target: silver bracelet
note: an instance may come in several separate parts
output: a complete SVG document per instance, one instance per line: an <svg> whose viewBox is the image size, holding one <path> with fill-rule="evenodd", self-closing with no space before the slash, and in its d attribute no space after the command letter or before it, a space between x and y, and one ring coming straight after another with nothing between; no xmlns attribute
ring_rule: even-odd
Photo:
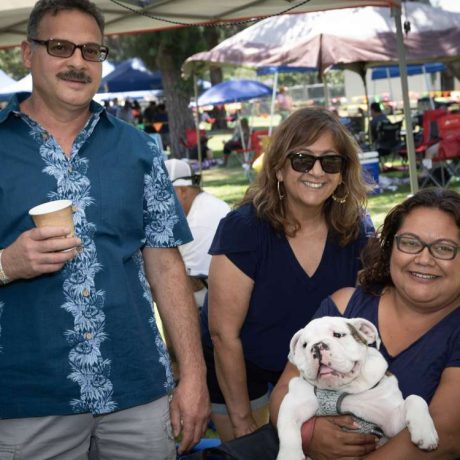
<svg viewBox="0 0 460 460"><path fill-rule="evenodd" d="M3 249L1 249L0 252L0 284L4 285L8 283L9 283L10 280L9 279L5 273L3 269L1 260L2 258Z"/></svg>

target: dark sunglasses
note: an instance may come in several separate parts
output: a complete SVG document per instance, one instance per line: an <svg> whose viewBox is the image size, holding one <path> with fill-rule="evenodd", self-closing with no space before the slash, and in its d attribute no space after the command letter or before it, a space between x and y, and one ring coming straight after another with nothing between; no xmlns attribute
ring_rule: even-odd
<svg viewBox="0 0 460 460"><path fill-rule="evenodd" d="M93 43L89 43L77 45L69 41L56 39L42 40L29 38L29 41L41 45L45 46L49 55L61 58L67 58L72 56L78 47L81 51L82 55L85 60L93 62L103 62L107 57L110 49L106 46Z"/></svg>
<svg viewBox="0 0 460 460"><path fill-rule="evenodd" d="M312 169L317 161L319 161L324 172L330 174L336 174L342 172L347 159L340 155L332 155L316 156L310 153L303 151L296 151L288 154L287 157L290 161L292 168L298 172L307 172Z"/></svg>

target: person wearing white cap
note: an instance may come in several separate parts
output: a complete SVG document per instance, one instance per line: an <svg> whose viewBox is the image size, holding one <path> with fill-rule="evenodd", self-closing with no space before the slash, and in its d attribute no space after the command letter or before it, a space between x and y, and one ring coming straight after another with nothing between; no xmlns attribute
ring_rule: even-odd
<svg viewBox="0 0 460 460"><path fill-rule="evenodd" d="M165 165L179 201L186 215L188 224L194 240L179 247L194 293L198 307L202 307L207 289L207 280L211 258L208 252L219 222L230 210L229 204L202 190L200 186L200 175L194 173L187 161L176 159L165 160Z"/></svg>

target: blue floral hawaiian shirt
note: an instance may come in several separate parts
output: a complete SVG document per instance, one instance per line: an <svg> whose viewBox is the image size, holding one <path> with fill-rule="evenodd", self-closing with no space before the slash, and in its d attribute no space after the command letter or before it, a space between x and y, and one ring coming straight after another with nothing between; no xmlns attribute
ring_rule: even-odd
<svg viewBox="0 0 460 460"><path fill-rule="evenodd" d="M19 110L19 102L29 94L18 94L0 114L0 249L9 245L23 232L34 226L27 210L48 200L69 199L73 202L76 234L82 239L83 250L59 272L27 280L20 280L0 287L0 418L14 418L81 413L102 414L150 402L170 392L173 386L169 357L156 325L151 292L145 276L141 251L145 247L174 247L191 240L191 234L166 172L160 152L147 135L110 115L99 104L91 103L91 117L74 141L70 158L66 157L54 138L42 127Z"/></svg>

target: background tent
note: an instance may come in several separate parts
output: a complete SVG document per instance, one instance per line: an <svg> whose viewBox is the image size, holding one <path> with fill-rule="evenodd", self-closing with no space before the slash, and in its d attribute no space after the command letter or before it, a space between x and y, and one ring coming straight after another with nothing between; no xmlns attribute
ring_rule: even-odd
<svg viewBox="0 0 460 460"><path fill-rule="evenodd" d="M214 65L234 65L250 67L287 66L314 68L324 71L334 65L361 71L367 67L389 63L398 63L398 55L394 21L389 8L364 7L344 10L339 10L293 15L285 15L266 19L225 40L208 52L197 53L186 60L183 69L186 74ZM460 59L460 15L419 3L410 2L405 4L403 18L411 22L411 30L404 38L407 62L418 63L454 60Z"/></svg>
<svg viewBox="0 0 460 460"><path fill-rule="evenodd" d="M399 6L401 0L297 0L286 2L278 0L234 0L230 3L222 0L170 0L166 1L148 0L93 0L106 17L106 34L113 34L131 32L141 32L172 28L201 23L213 23L224 20L238 20L247 18L264 17L282 14L358 6L369 4L377 6ZM36 0L1 0L0 5L0 46L17 46L24 39L28 16Z"/></svg>
<svg viewBox="0 0 460 460"><path fill-rule="evenodd" d="M414 75L433 73L440 72L446 70L446 66L442 63L429 63L427 64L413 64L407 66L407 72L409 76ZM385 66L383 67L376 67L372 69L371 77L373 81L374 80L389 78L395 78L400 76L399 66Z"/></svg>
<svg viewBox="0 0 460 460"><path fill-rule="evenodd" d="M230 80L222 82L212 87L199 96L198 101L198 106L215 105L248 100L257 98L270 96L272 93L272 88L258 81L254 80L240 79L242 80Z"/></svg>
<svg viewBox="0 0 460 460"><path fill-rule="evenodd" d="M447 67L442 63L429 63L427 64L413 64L407 66L407 73L409 76L420 75L424 75L425 85L425 91L429 94L432 89L432 85L428 74L444 71ZM388 83L388 87L390 99L394 101L393 92L393 88L391 78L400 78L400 71L399 66L385 66L381 67L376 67L372 69L371 78L374 82L374 95L375 93L375 80L379 80L386 79ZM432 108L435 108L434 100L430 97L430 103Z"/></svg>
<svg viewBox="0 0 460 460"><path fill-rule="evenodd" d="M99 92L123 92L149 90L160 90L163 88L160 71L153 72L146 68L142 60L138 58L132 58L122 62L116 66L114 70L103 77L98 93Z"/></svg>
<svg viewBox="0 0 460 460"><path fill-rule="evenodd" d="M18 81L11 84L4 86L0 87L0 101L4 101L10 98L12 94L19 92L32 92L32 77L30 73ZM102 75L104 76L108 74L114 70L115 66L111 63L104 60L102 68Z"/></svg>
<svg viewBox="0 0 460 460"><path fill-rule="evenodd" d="M8 75L2 70L0 70L0 88L14 83L16 81Z"/></svg>
<svg viewBox="0 0 460 460"><path fill-rule="evenodd" d="M460 53L460 15L419 3L406 2L403 12L386 8L366 7L337 11L333 10L313 13L281 16L268 18L246 29L221 43L210 51L193 55L183 65L184 75L196 73L212 65L238 65L256 68L262 66L291 66L317 68L323 72L333 66L354 70L360 74L365 85L365 74L367 67L391 63L399 64L401 71L401 83L403 98L411 189L414 194L418 189L408 90L406 62L415 63L458 60ZM411 31L403 37L401 13L411 24Z"/></svg>

